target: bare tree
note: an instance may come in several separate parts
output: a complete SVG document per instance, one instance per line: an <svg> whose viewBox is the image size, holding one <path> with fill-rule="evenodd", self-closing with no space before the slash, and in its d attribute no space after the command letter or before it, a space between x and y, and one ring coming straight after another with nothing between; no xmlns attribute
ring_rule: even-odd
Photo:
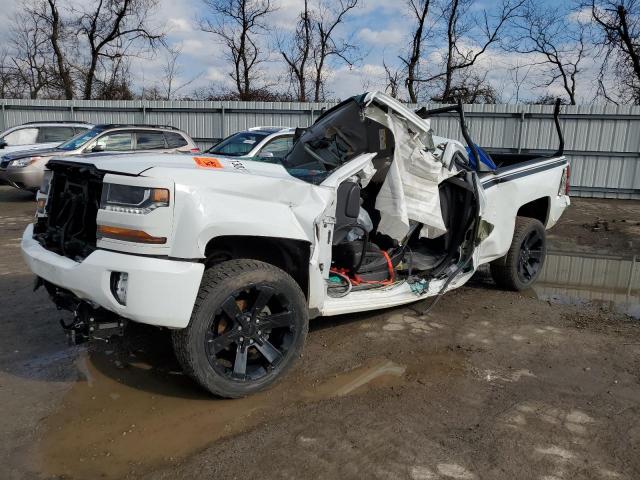
<svg viewBox="0 0 640 480"><path fill-rule="evenodd" d="M119 56L109 63L109 68L105 76L95 80L95 91L94 98L102 100L132 100L134 97L130 72L130 64L128 56Z"/></svg>
<svg viewBox="0 0 640 480"><path fill-rule="evenodd" d="M291 81L294 86L295 93L298 101L303 102L307 101L308 64L311 59L314 37L314 25L308 0L304 0L304 8L300 15L293 37L288 41L280 39L278 43L280 52L286 63Z"/></svg>
<svg viewBox="0 0 640 480"><path fill-rule="evenodd" d="M174 47L167 47L166 54L165 63L162 68L163 76L161 80L160 90L162 94L160 97L164 100L170 100L175 97L177 93L185 89L202 76L202 72L199 73L185 81L179 82L179 79L182 73L182 68L179 61L182 54L182 44Z"/></svg>
<svg viewBox="0 0 640 480"><path fill-rule="evenodd" d="M15 13L10 31L10 43L12 47L12 62L14 66L13 71L16 79L28 89L29 98L36 99L42 90L49 85L51 76L50 47L47 29L41 16L28 11Z"/></svg>
<svg viewBox="0 0 640 480"><path fill-rule="evenodd" d="M432 100L448 103L454 102L453 92L455 85L457 75L475 65L478 59L482 57L490 46L498 43L506 25L518 12L526 0L502 0L496 15L491 16L485 9L478 18L472 11L473 0L451 0L443 3L440 15L445 19L446 27L444 34L446 39L446 47L442 55L443 59L441 71L415 81L439 85L439 93L432 96ZM467 46L476 44L476 49Z"/></svg>
<svg viewBox="0 0 640 480"><path fill-rule="evenodd" d="M487 104L495 104L499 102L501 98L497 90L486 80L487 74L480 75L475 73L464 77L457 83L451 87L450 95L451 101L459 99L464 103L469 104L474 104L478 103Z"/></svg>
<svg viewBox="0 0 640 480"><path fill-rule="evenodd" d="M2 47L0 50L0 98L18 98L22 97L24 90L22 83L18 81L15 70L15 66L13 60L6 47Z"/></svg>
<svg viewBox="0 0 640 480"><path fill-rule="evenodd" d="M581 68L580 64L588 53L587 30L586 26L575 17L569 18L570 10L560 12L558 7L550 8L544 8L537 1L529 0L521 16L514 24L512 41L508 42L509 50L531 57L530 65L542 68L539 76L541 80L540 86L547 88L559 82L566 93L571 105L576 105L576 98L577 76Z"/></svg>
<svg viewBox="0 0 640 480"><path fill-rule="evenodd" d="M78 32L88 44L88 60L81 70L83 75L83 98L88 99L92 98L93 87L95 82L97 71L102 61L119 65L113 71L122 72L119 60L124 57L139 55L141 49L147 48L154 49L163 42L164 34L158 29L154 29L150 24L150 14L158 5L158 0L99 0L92 3L90 7L76 11L77 17L76 21ZM133 46L138 47L133 51Z"/></svg>
<svg viewBox="0 0 640 480"><path fill-rule="evenodd" d="M60 0L33 0L25 6L25 12L38 19L46 33L53 56L54 74L51 79L52 88L57 87L65 98L73 99L79 91L84 99L92 98L96 83L107 84L113 79L124 74L129 69L123 69L123 59L141 55L147 49L154 49L163 41L164 35L160 30L151 26L151 12L158 5L158 0L97 0L93 2L75 3L63 10Z"/></svg>
<svg viewBox="0 0 640 480"><path fill-rule="evenodd" d="M412 31L412 39L410 49L406 57L400 57L406 69L406 77L405 84L407 88L410 102L415 103L418 101L417 87L417 80L419 73L419 67L421 59L423 41L425 41L427 32L425 23L429 14L429 9L431 4L431 0L408 0L408 5L412 16L415 20L415 25Z"/></svg>
<svg viewBox="0 0 640 480"><path fill-rule="evenodd" d="M514 87L513 93L509 99L509 103L513 103L518 104L520 100L521 91L531 72L533 68L533 66L529 64L522 64L519 59L514 66L509 69L509 76L512 83Z"/></svg>
<svg viewBox="0 0 640 480"><path fill-rule="evenodd" d="M262 51L258 41L259 35L265 33L267 28L265 21L267 16L275 10L270 0L202 0L215 18L202 18L199 25L203 31L215 34L221 39L227 50L228 57L233 64L233 70L230 75L234 82L240 100L252 100L252 91L261 88L255 84L261 79L260 64L266 60L266 53Z"/></svg>
<svg viewBox="0 0 640 480"><path fill-rule="evenodd" d="M339 37L336 30L339 25L343 22L347 14L358 5L359 0L333 0L331 7L328 1L321 3L315 22L315 27L317 34L314 51L314 73L313 77L314 89L314 101L321 101L324 97L324 88L327 78L326 68L329 61L335 59L351 67L356 63L357 47L345 39Z"/></svg>
<svg viewBox="0 0 640 480"><path fill-rule="evenodd" d="M385 92L389 93L390 96L394 98L398 98L402 80L403 72L402 72L387 65L383 59L383 67L385 71L385 77L386 81Z"/></svg>
<svg viewBox="0 0 640 480"><path fill-rule="evenodd" d="M636 104L640 104L640 3L636 0L590 0L582 3L582 6L590 9L592 19L599 33L598 44L604 49L603 62L599 80L600 89L604 97L610 99L604 87L603 79L611 73L608 67L613 62L613 71L619 83L622 100L631 100Z"/></svg>
<svg viewBox="0 0 640 480"><path fill-rule="evenodd" d="M23 14L32 22L37 24L45 32L53 54L53 66L49 81L49 90L61 90L63 98L70 99L74 98L75 83L72 77L71 68L67 60L67 52L72 51L71 40L76 41L77 37L72 35L67 23L62 18L57 0L31 0L23 3Z"/></svg>

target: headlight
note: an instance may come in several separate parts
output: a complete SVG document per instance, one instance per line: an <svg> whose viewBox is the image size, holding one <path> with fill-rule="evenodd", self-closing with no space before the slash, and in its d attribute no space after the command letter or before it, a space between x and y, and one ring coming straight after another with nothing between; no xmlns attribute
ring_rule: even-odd
<svg viewBox="0 0 640 480"><path fill-rule="evenodd" d="M168 189L140 187L106 183L103 188L100 208L109 211L137 214L146 214L160 207L167 207L170 203L170 194Z"/></svg>
<svg viewBox="0 0 640 480"><path fill-rule="evenodd" d="M15 160L10 161L9 164L10 167L25 167L34 163L39 160L43 158L43 157L38 156L35 156L31 157L27 157Z"/></svg>

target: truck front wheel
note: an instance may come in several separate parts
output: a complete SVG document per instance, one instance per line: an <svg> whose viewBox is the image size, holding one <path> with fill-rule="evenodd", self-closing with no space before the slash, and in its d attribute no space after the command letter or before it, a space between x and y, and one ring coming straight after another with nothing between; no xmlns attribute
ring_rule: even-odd
<svg viewBox="0 0 640 480"><path fill-rule="evenodd" d="M188 327L184 329L174 331L172 336L175 353L184 371L210 392L221 397L236 398L245 396L265 388L285 374L299 355L304 345L308 329L308 318L305 296L294 279L281 269L260 261L241 259L223 262L206 270Z"/></svg>
<svg viewBox="0 0 640 480"><path fill-rule="evenodd" d="M525 217L517 217L512 242L509 250L505 256L491 262L490 266L492 277L497 285L505 289L519 291L529 288L535 283L543 267L546 255L546 233L544 225L537 219Z"/></svg>

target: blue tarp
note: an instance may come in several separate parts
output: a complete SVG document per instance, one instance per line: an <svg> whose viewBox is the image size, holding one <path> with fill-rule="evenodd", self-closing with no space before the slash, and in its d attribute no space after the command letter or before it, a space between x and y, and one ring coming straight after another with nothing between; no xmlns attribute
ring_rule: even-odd
<svg viewBox="0 0 640 480"><path fill-rule="evenodd" d="M493 171L497 169L497 167L487 152L486 152L480 147L476 143L475 148L477 149L478 155L480 158L480 162L488 169ZM472 153L470 147L466 147L467 152L469 157L469 163L472 168L477 170L477 162Z"/></svg>

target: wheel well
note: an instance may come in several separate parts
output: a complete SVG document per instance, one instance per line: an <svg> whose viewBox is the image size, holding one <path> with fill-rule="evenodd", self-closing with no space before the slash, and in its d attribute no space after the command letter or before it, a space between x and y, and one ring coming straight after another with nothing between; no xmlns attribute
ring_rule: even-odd
<svg viewBox="0 0 640 480"><path fill-rule="evenodd" d="M549 212L550 202L550 197L542 197L521 206L517 213L517 216L532 218L537 219L544 225L546 226Z"/></svg>
<svg viewBox="0 0 640 480"><path fill-rule="evenodd" d="M291 275L298 284L306 296L308 296L308 279L310 252L310 243L305 241L282 238L237 236L221 236L210 240L205 249L205 268L227 260L236 259L250 259L257 260L274 265Z"/></svg>

